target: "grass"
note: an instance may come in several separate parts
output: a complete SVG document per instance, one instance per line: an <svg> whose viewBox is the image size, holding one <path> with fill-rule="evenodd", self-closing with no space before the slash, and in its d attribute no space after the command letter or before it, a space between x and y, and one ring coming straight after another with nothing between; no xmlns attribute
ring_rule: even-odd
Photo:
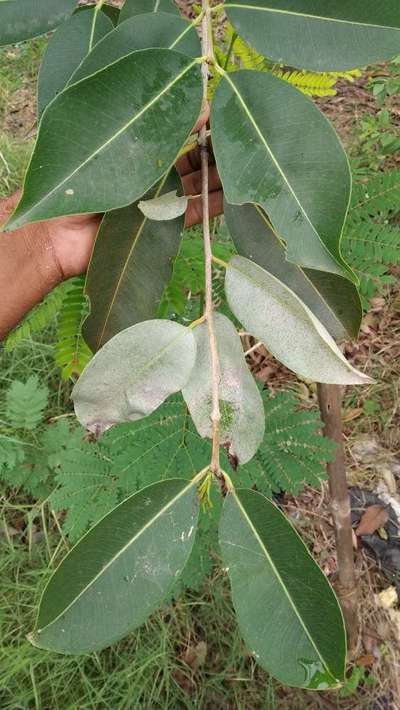
<svg viewBox="0 0 400 710"><path fill-rule="evenodd" d="M48 576L49 553L40 537L40 524L34 530L34 543L30 553L25 534L19 534L2 543L0 558L1 579L0 588L0 629L2 640L0 651L0 705L3 710L22 708L83 709L102 709L147 708L165 710L204 708L275 708L273 686L246 653L235 626L225 575L218 573L200 595L188 593L174 605L153 616L147 625L107 651L80 657L71 657L54 654L33 648L24 636L32 629L40 589ZM8 509L8 528L21 522L19 518L23 511ZM53 535L49 541L51 552L58 541Z"/></svg>

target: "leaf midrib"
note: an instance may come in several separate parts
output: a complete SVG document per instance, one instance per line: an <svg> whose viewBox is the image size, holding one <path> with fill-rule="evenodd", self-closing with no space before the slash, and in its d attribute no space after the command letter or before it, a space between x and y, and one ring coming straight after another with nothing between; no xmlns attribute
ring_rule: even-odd
<svg viewBox="0 0 400 710"><path fill-rule="evenodd" d="M314 290L317 297L319 298L326 308L331 314L333 319L339 324L340 328L343 328L347 334L351 337L346 328L341 322L336 314L326 300L318 290L312 281L305 272L303 268L299 265L293 262L289 262L294 265L307 283ZM268 220L261 207L256 204L255 207L256 210L260 216L284 250L286 253L286 250L281 239L272 225Z"/></svg>
<svg viewBox="0 0 400 710"><path fill-rule="evenodd" d="M385 29L389 29L399 31L399 27L384 25L380 25L349 20L343 20L338 18L334 18L315 15L302 12L286 10L274 8L269 8L257 5L248 5L244 3L233 3L229 2L224 4L224 8L229 8L249 10L272 13L273 14L279 14L306 18L311 20L315 20L340 24L360 26L364 28Z"/></svg>
<svg viewBox="0 0 400 710"><path fill-rule="evenodd" d="M35 634L47 629L59 620L63 615L67 613L70 609L81 597L108 569L128 548L176 502L181 497L194 485L197 483L198 476L196 476L171 500L160 509L109 561L77 595L55 618L40 629L36 629ZM95 528L93 528L85 534L71 550L66 557L68 557L73 551ZM108 513L98 522L96 528L106 516L111 514ZM143 489L139 492L142 492L147 489ZM126 501L119 504L123 505ZM148 488L154 485L150 484ZM138 496L138 493L133 494ZM64 560L60 563L63 564Z"/></svg>

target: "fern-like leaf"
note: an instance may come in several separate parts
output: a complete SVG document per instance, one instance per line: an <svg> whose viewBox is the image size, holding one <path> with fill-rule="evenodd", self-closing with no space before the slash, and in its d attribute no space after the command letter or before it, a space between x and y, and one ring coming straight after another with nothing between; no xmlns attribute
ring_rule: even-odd
<svg viewBox="0 0 400 710"><path fill-rule="evenodd" d="M368 302L377 293L383 293L387 287L394 283L395 279L390 273L390 266L400 264L400 229L395 225L400 209L400 171L396 170L390 172L377 174L362 182L354 185L351 204L343 236L342 247L343 256L350 264L360 279L360 291L364 309L368 309Z"/></svg>
<svg viewBox="0 0 400 710"><path fill-rule="evenodd" d="M245 465L238 468L236 483L248 487L255 485L257 489L269 496L275 491L288 491L295 495L301 491L306 483L318 487L326 475L323 463L334 459L335 444L320 435L321 423L318 411L301 411L294 395L286 392L282 392L271 398L263 394L266 418L266 428L263 443L253 459Z"/></svg>
<svg viewBox="0 0 400 710"><path fill-rule="evenodd" d="M362 182L354 184L351 205L349 211L349 220L355 220L358 222L362 219L367 219L375 215L390 215L391 213L398 214L400 211L400 170L393 170L383 173L378 173L370 177L367 182Z"/></svg>
<svg viewBox="0 0 400 710"><path fill-rule="evenodd" d="M11 351L23 340L28 338L41 331L55 320L60 310L61 306L69 287L69 282L66 282L56 287L51 293L47 295L43 301L30 311L21 324L16 327L7 337L3 345L7 351Z"/></svg>
<svg viewBox="0 0 400 710"><path fill-rule="evenodd" d="M5 414L7 425L17 429L34 430L43 419L43 414L48 402L48 397L49 393L46 385L40 385L37 375L31 375L25 383L18 381L14 381L8 389L6 397L6 405Z"/></svg>
<svg viewBox="0 0 400 710"><path fill-rule="evenodd" d="M182 241L180 251L174 262L172 277L163 295L159 309L159 317L183 316L192 319L190 300L203 296L204 288L204 259L202 238L196 234L185 237ZM213 255L224 261L228 261L232 254L232 245L219 242L214 242L212 246ZM215 303L219 303L223 293L223 280L220 276L218 269L215 269L213 280L213 294Z"/></svg>
<svg viewBox="0 0 400 710"><path fill-rule="evenodd" d="M70 285L62 303L59 318L57 333L57 339L55 347L55 360L61 371L62 378L66 380L70 378L79 376L93 355L83 339L82 334L82 325L88 311L87 302L84 293L84 277L79 277L71 280Z"/></svg>

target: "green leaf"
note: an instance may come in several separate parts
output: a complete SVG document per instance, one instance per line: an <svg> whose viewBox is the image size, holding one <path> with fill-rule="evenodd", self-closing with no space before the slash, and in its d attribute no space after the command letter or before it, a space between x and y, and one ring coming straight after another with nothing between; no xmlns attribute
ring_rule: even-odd
<svg viewBox="0 0 400 710"><path fill-rule="evenodd" d="M34 645L62 653L82 653L107 647L142 624L165 599L183 568L192 548L198 515L197 478L190 482L174 479L154 484L127 499L105 517L76 545L62 562L48 583L41 601L36 628L30 639Z"/></svg>
<svg viewBox="0 0 400 710"><path fill-rule="evenodd" d="M294 292L274 276L251 261L240 256L236 256L231 259L226 270L225 289L228 303L233 313L248 331L265 344L268 349L279 361L302 377L310 380L335 384L366 384L372 382L370 378L355 369L346 360L326 329Z"/></svg>
<svg viewBox="0 0 400 710"><path fill-rule="evenodd" d="M318 408L300 410L300 403L292 393L281 391L272 397L263 389L262 394L265 411L265 433L263 441L254 458L244 466L239 466L235 473L235 485L242 487L255 487L260 492L270 497L274 492L288 491L293 495L298 495L306 484L319 489L321 481L326 479L326 462L335 460L336 444L330 439L321 435L322 424Z"/></svg>
<svg viewBox="0 0 400 710"><path fill-rule="evenodd" d="M188 197L177 195L177 189L164 194L150 199L142 200L138 203L138 207L140 210L148 219L156 221L168 221L173 220L185 214L188 204Z"/></svg>
<svg viewBox="0 0 400 710"><path fill-rule="evenodd" d="M233 206L225 202L224 211L225 219L234 244L239 254L248 258L267 270L290 288L310 309L334 338L356 337L361 323L362 312L359 294L354 284L338 275L302 268L286 260L285 246L273 229L262 209L256 205Z"/></svg>
<svg viewBox="0 0 400 710"><path fill-rule="evenodd" d="M94 353L108 340L122 330L134 324L155 317L164 289L172 275L172 260L178 254L184 223L183 217L166 222L154 222L145 217L138 208L139 204L135 203L125 208L109 212L104 217L97 236L88 271L86 282L86 290L91 306L90 314L84 324L83 330L84 336ZM175 171L165 178L146 197L156 196L180 187L180 181ZM114 249L108 249L111 242Z"/></svg>
<svg viewBox="0 0 400 710"><path fill-rule="evenodd" d="M262 400L256 384L247 366L240 339L233 324L222 314L214 313L214 323L220 367L219 390L220 408L221 412L220 443L227 448L230 454L238 459L239 463L245 463L253 457L262 442L264 431L264 410ZM192 374L182 392L195 426L202 437L212 437L211 411L212 407L212 385L208 331L208 324L204 323L193 329L198 351Z"/></svg>
<svg viewBox="0 0 400 710"><path fill-rule="evenodd" d="M398 54L400 43L400 15L397 0L383 0L379 3L369 0L352 0L348 2L337 0L322 3L314 0L233 0L229 0L223 5L226 13L239 35L260 53L281 64L318 71L336 70L340 71L386 60Z"/></svg>
<svg viewBox="0 0 400 710"><path fill-rule="evenodd" d="M157 47L174 49L194 58L200 54L200 41L195 29L185 19L162 13L137 16L125 22L117 27L98 44L77 69L72 79L74 83L102 69L134 51Z"/></svg>
<svg viewBox="0 0 400 710"><path fill-rule="evenodd" d="M287 258L298 265L341 275L356 281L356 278L342 258L340 252L340 238L350 198L351 177L347 158L333 128L313 103L289 84L267 73L248 71L224 74L217 88L212 105L211 122L214 151L227 202L234 204L257 203L264 209L277 233L287 243Z"/></svg>
<svg viewBox="0 0 400 710"><path fill-rule="evenodd" d="M234 605L240 630L247 645L253 652L258 663L281 682L287 685L321 690L338 686L343 681L346 649L344 626L340 609L332 589L292 526L273 503L256 491L242 489L229 492L224 503L219 535L224 564L228 567Z"/></svg>
<svg viewBox="0 0 400 710"><path fill-rule="evenodd" d="M18 381L13 381L7 392L6 399L6 416L7 424L18 429L34 430L43 419L43 412L47 406L49 393L46 385L40 385L37 375L31 375L25 383Z"/></svg>
<svg viewBox="0 0 400 710"><path fill-rule="evenodd" d="M88 305L84 293L84 277L76 277L67 282L68 287L64 296L59 313L54 351L54 359L61 372L62 379L66 380L80 376L93 354L82 337L82 325L88 311Z"/></svg>
<svg viewBox="0 0 400 710"><path fill-rule="evenodd" d="M93 10L85 10L74 15L61 25L50 40L41 64L38 81L38 114L40 115L57 94L64 89L75 70L90 50L90 46L95 44L113 28L111 21L102 13L97 13Z"/></svg>
<svg viewBox="0 0 400 710"><path fill-rule="evenodd" d="M0 46L15 43L41 35L53 29L72 13L76 5L76 0L1 0L0 5Z"/></svg>
<svg viewBox="0 0 400 710"><path fill-rule="evenodd" d="M190 133L200 113L202 96L202 88L198 63L177 52L163 49L150 49L144 51L134 52L101 71L69 87L54 100L43 115L36 146L26 176L23 197L6 226L7 230L18 228L24 224L62 215L106 211L132 203L143 195L170 167Z"/></svg>
<svg viewBox="0 0 400 710"><path fill-rule="evenodd" d="M196 352L196 342L191 330L177 323L165 320L150 320L135 325L120 332L104 345L88 364L75 387L72 393L77 416L82 425L98 435L118 422L134 421L150 414L171 394L180 390L186 385L195 362Z"/></svg>
<svg viewBox="0 0 400 710"><path fill-rule="evenodd" d="M179 14L178 8L172 0L126 0L120 14L120 23L121 23L134 16L141 15L145 13L152 13L156 14L161 12L166 13Z"/></svg>
<svg viewBox="0 0 400 710"><path fill-rule="evenodd" d="M66 294L70 286L70 282L68 281L60 284L49 293L44 300L31 310L24 319L7 337L3 343L4 349L8 352L12 351L21 341L31 338L35 334L41 331L54 321L59 312Z"/></svg>

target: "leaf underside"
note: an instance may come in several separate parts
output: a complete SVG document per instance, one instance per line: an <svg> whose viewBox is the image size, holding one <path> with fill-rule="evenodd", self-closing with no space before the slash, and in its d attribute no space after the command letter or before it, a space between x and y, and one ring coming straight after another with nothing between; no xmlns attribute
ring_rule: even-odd
<svg viewBox="0 0 400 710"><path fill-rule="evenodd" d="M285 284L253 262L240 256L234 256L226 268L225 290L229 306L234 314L246 329L261 341L278 360L302 377L314 381L335 384L365 384L371 382L370 378L355 369L346 360L326 329L301 300Z"/></svg>
<svg viewBox="0 0 400 710"><path fill-rule="evenodd" d="M304 269L286 260L285 246L274 231L262 209L256 205L231 205L225 202L224 215L232 239L239 254L255 262L275 276L289 287L310 309L323 324L334 338L357 337L361 321L362 310L357 289L353 283L335 274L308 269Z"/></svg>
<svg viewBox="0 0 400 710"><path fill-rule="evenodd" d="M219 393L220 407L222 416L220 426L221 445L225 445L232 456L237 457L239 463L245 463L253 457L262 442L264 431L264 410L262 400L256 384L247 366L240 339L232 322L222 314L217 313L213 316L220 366ZM212 377L210 365L210 356L207 324L203 323L193 330L197 346L197 353L192 375L182 392L195 426L202 437L212 437L211 413L212 407Z"/></svg>
<svg viewBox="0 0 400 710"><path fill-rule="evenodd" d="M86 367L72 393L76 415L81 424L97 435L119 422L134 421L150 414L161 405L169 395L179 391L186 385L194 365L196 353L196 343L191 330L177 323L166 320L149 320L137 324L120 332L105 344L96 354Z"/></svg>

